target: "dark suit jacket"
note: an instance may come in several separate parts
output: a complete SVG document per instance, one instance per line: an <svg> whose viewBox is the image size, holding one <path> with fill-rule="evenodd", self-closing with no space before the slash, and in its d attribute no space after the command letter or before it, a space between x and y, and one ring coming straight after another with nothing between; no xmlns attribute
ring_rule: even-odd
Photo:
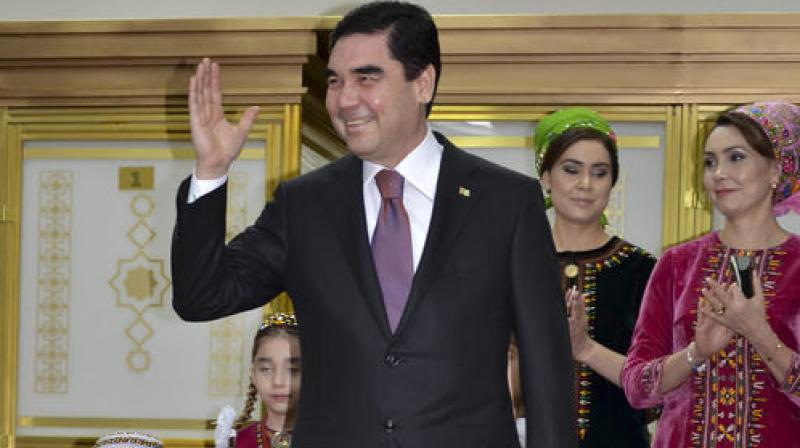
<svg viewBox="0 0 800 448"><path fill-rule="evenodd" d="M528 447L571 447L575 445L572 365L564 302L558 283L555 254L538 182L461 151L437 134L444 148L430 228L405 311L395 334L390 332L367 237L362 190L362 162L351 154L313 172L281 184L255 224L224 246L226 189L220 188L187 205L188 179L182 183L177 197L178 217L173 239L172 264L175 309L184 320L211 320L260 306L284 290L293 298L300 326L303 371L299 412L294 431L294 447L326 447L493 448L518 446L507 385L507 349L511 331L516 331L527 416ZM469 197L459 193L460 186L469 190Z"/></svg>

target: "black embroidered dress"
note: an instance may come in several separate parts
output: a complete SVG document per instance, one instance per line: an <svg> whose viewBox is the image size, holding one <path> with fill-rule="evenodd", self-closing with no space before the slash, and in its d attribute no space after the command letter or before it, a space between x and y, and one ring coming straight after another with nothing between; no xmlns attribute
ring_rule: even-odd
<svg viewBox="0 0 800 448"><path fill-rule="evenodd" d="M574 285L584 294L589 322L589 333L593 339L611 350L625 355L630 344L643 293L656 260L644 250L617 237L612 237L607 243L597 249L576 252L568 251L558 253L562 284L565 291ZM645 412L631 408L622 389L593 371L587 365L576 363L577 427L581 448L619 447L649 447Z"/></svg>

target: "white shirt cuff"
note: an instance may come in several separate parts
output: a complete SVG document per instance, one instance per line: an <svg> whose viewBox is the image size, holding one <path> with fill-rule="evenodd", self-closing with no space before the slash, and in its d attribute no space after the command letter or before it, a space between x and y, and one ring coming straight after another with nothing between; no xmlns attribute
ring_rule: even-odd
<svg viewBox="0 0 800 448"><path fill-rule="evenodd" d="M193 172L187 197L187 203L191 204L204 195L218 188L225 183L227 179L227 175L224 175L218 178L202 180L198 179Z"/></svg>

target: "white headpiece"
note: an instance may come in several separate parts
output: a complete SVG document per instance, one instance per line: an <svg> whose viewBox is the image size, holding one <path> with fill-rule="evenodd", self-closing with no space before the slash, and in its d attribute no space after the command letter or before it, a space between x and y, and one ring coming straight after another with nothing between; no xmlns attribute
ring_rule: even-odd
<svg viewBox="0 0 800 448"><path fill-rule="evenodd" d="M163 448L163 443L156 437L143 433L128 431L122 431L104 436L97 440L94 446L96 448Z"/></svg>

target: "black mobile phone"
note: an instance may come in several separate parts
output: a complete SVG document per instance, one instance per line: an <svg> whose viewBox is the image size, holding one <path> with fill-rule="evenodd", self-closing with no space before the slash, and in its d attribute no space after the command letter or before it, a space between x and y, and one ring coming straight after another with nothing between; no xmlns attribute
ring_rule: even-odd
<svg viewBox="0 0 800 448"><path fill-rule="evenodd" d="M730 261L734 276L744 296L749 299L753 297L754 294L752 280L752 257L748 256L741 256L731 255Z"/></svg>

